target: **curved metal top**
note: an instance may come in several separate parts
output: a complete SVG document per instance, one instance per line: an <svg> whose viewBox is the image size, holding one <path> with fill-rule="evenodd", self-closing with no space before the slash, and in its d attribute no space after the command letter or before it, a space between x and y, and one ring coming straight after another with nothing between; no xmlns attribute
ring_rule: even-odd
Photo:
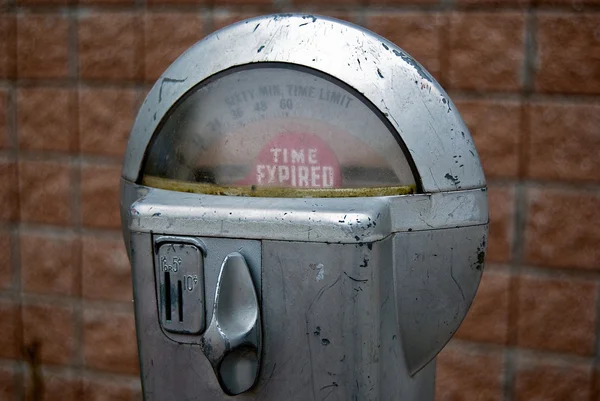
<svg viewBox="0 0 600 401"><path fill-rule="evenodd" d="M345 22L320 16L295 14L278 14L249 19L215 32L186 51L162 75L148 94L136 118L129 140L122 172L123 178L133 182L138 180L148 145L161 120L176 101L197 84L217 73L235 66L263 62L281 62L306 66L326 73L350 85L380 109L400 135L412 157L419 175L423 192L436 192L485 187L485 180L479 159L469 132L455 107L439 84L411 57L391 42L367 30Z"/></svg>

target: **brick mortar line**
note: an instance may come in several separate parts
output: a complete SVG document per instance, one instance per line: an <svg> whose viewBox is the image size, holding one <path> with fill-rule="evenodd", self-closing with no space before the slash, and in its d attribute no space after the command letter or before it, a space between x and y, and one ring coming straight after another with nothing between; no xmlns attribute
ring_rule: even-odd
<svg viewBox="0 0 600 401"><path fill-rule="evenodd" d="M594 370L600 370L600 285L596 293L596 301L595 305L596 313L595 337L594 348ZM590 395L590 401L598 401L594 396L597 391L600 384L598 381L598 375L594 373L592 380Z"/></svg>
<svg viewBox="0 0 600 401"><path fill-rule="evenodd" d="M593 356L585 356L573 353L550 350L539 349L496 343L490 343L461 339L453 339L452 344L461 348L473 349L482 352L492 350L497 351L510 350L517 354L536 357L543 357L560 361L566 361L572 363L588 363L592 364L595 360Z"/></svg>
<svg viewBox="0 0 600 401"><path fill-rule="evenodd" d="M5 126L8 131L8 141L9 148L5 150L7 159L13 161L15 165L16 190L15 199L15 214L12 221L7 222L9 237L9 245L11 252L11 277L10 284L7 290L7 297L12 302L16 304L17 314L16 318L19 330L15 330L16 334L16 340L19 345L19 356L22 360L23 338L23 328L21 292L21 272L20 267L21 263L19 233L20 211L19 168L18 138L16 128L17 122L16 118L17 112L16 85L12 80L8 80L3 86L7 93L7 102L5 111L7 120ZM24 399L25 395L24 390L24 375L21 368L21 364L17 361L13 361L12 366L16 374L13 379L13 383L15 391L13 396L15 400L19 400ZM14 43L8 44L11 48L15 57L10 76L15 77L18 67L16 57L17 52L16 21L15 22L15 32ZM12 1L8 0L6 4L8 8L12 6Z"/></svg>
<svg viewBox="0 0 600 401"><path fill-rule="evenodd" d="M15 83L18 89L24 89L41 87L45 87L57 89L125 89L123 90L134 89L140 85L149 84L142 79L136 80L126 80L102 79L85 79L59 78L55 79L49 78L18 78L10 81ZM4 81L0 79L0 84Z"/></svg>
<svg viewBox="0 0 600 401"><path fill-rule="evenodd" d="M19 154L17 130L17 109L16 88L14 82L9 82L9 88L8 123L7 127L9 131L11 148L9 152L14 157L16 173L16 214L15 219L11 224L10 233L12 264L12 273L11 294L10 299L17 303L17 317L19 329L17 335L17 342L19 345L20 359L24 359L22 353L25 347L24 340L24 328L23 319L22 296L21 289L22 289L20 241L20 228L21 212L20 208L19 161ZM19 373L13 382L15 386L15 391L14 396L16 400L21 400L25 398L25 373L20 363L14 362ZM18 67L15 60L12 73L14 77ZM16 38L15 36L14 50L16 55Z"/></svg>
<svg viewBox="0 0 600 401"><path fill-rule="evenodd" d="M72 152L64 152L52 150L29 150L21 149L21 161L30 162L34 162L38 161L43 162L48 162L69 163L74 160L80 161L83 166L122 166L122 156L102 155L80 153L76 150ZM0 158L3 158L17 162L11 150L0 150Z"/></svg>
<svg viewBox="0 0 600 401"><path fill-rule="evenodd" d="M517 351L509 347L503 347L503 357L504 367L503 371L504 375L504 379L502 385L503 401L512 401L515 397L514 398L515 377L516 353Z"/></svg>
<svg viewBox="0 0 600 401"><path fill-rule="evenodd" d="M441 5L449 12L455 9L457 6L456 0L440 0Z"/></svg>
<svg viewBox="0 0 600 401"><path fill-rule="evenodd" d="M200 16L202 23L202 36L203 38L215 30L214 24L214 20L215 18L213 14L213 10L210 6L206 11L199 10Z"/></svg>
<svg viewBox="0 0 600 401"><path fill-rule="evenodd" d="M519 266L521 273L526 273L529 275L536 275L540 277L555 278L559 278L564 277L569 278L595 281L600 279L600 270L588 269L576 267L550 267L527 264L520 264Z"/></svg>
<svg viewBox="0 0 600 401"><path fill-rule="evenodd" d="M454 11L464 13L489 13L496 14L506 12L524 12L528 10L550 14L586 15L600 13L600 4L588 4L577 10L568 4L558 5L533 4L529 5L507 4L503 5L467 4L456 3L452 0L441 0L436 3L421 3L417 2L410 4L384 5L353 4L349 5L328 4L297 6L285 0L273 0L272 4L221 5L174 3L169 2L146 4L146 10L172 11L187 11L199 8L210 9L216 11L228 11L233 13L258 12L270 13L285 12L292 10L298 13L303 13L317 11L330 11L335 13L344 12L356 12L365 11L370 13L415 10L429 10L436 9ZM125 12L136 9L139 4L137 0L129 4L50 4L22 4L5 7L5 14L16 13L26 13L47 14L69 9L80 10L86 12L90 11L113 12Z"/></svg>
<svg viewBox="0 0 600 401"><path fill-rule="evenodd" d="M123 373L119 373L112 371L106 371L87 366L77 369L69 368L68 366L43 364L41 366L43 373L61 375L75 375L78 380L93 378L104 380L117 380L125 382L126 386L133 390L139 389L140 380L139 375Z"/></svg>
<svg viewBox="0 0 600 401"><path fill-rule="evenodd" d="M77 235L72 228L73 227L65 226L60 228L56 227L40 225L34 226L36 228L32 228L29 223L22 223L20 229L20 235L25 236L34 235L51 236L55 238L64 239L74 238L78 236Z"/></svg>
<svg viewBox="0 0 600 401"><path fill-rule="evenodd" d="M518 182L514 190L515 191L513 221L513 239L511 244L512 250L511 264L509 270L510 274L508 308L508 344L518 344L518 324L519 316L518 311L519 299L518 292L520 284L518 278L521 274L521 270L519 264L522 259L523 252L522 245L525 238L524 234L524 230L526 222L526 209L525 190L522 182ZM504 401L512 401L515 396L514 392L515 388L515 353L507 349L506 354L506 380L504 388Z"/></svg>
<svg viewBox="0 0 600 401"><path fill-rule="evenodd" d="M80 379L88 378L93 378L107 380L121 380L125 382L129 382L133 389L138 389L140 388L136 385L141 382L138 374L122 373L111 371L103 370L87 366L82 369L78 369L68 365L52 364L45 363L40 365L45 373L58 374L72 374L80 372ZM25 364L24 361L2 358L0 358L0 368L5 367L9 367L15 364ZM19 397L19 401L24 400Z"/></svg>
<svg viewBox="0 0 600 401"><path fill-rule="evenodd" d="M67 163L72 162L79 163L78 167L96 166L117 167L122 165L122 156L102 155L98 155L74 152L75 153L69 153L63 152L38 150L34 151L30 150L22 150L22 160L36 162L34 161L58 162Z"/></svg>
<svg viewBox="0 0 600 401"><path fill-rule="evenodd" d="M365 0L361 6L357 11L354 11L355 15L354 20L357 24L364 27L367 25L368 17L368 12L367 14L368 6L364 4L366 3L366 0ZM350 14L354 12L351 11L345 11ZM314 14L318 14L319 10ZM325 9L322 10L325 11Z"/></svg>
<svg viewBox="0 0 600 401"><path fill-rule="evenodd" d="M600 94L566 93L533 92L527 93L524 91L515 92L499 91L472 91L456 89L448 89L448 93L452 100L458 99L461 100L506 101L523 102L527 97L532 103L553 102L563 104L568 103L577 104L581 103L594 104L600 104Z"/></svg>
<svg viewBox="0 0 600 401"><path fill-rule="evenodd" d="M519 278L522 273L520 266L523 260L526 223L527 219L527 209L526 186L522 179L526 176L527 156L527 146L529 135L529 127L527 119L526 107L534 78L531 61L535 60L534 45L536 28L531 17L532 12L530 8L526 10L523 44L522 87L521 93L523 97L520 113L521 134L519 140L520 149L518 162L519 180L514 187L512 242L511 243L512 252L511 256L508 308L508 344L517 346L519 336L519 313L518 309L519 301L519 290L520 282ZM505 350L505 379L503 389L504 401L511 401L515 399L516 383L516 351L511 347Z"/></svg>
<svg viewBox="0 0 600 401"><path fill-rule="evenodd" d="M42 378L45 379L47 375L55 375L73 380L82 386L84 379L100 380L121 381L124 386L135 392L141 390L141 382L139 374L122 373L95 368L91 366L85 366L81 368L65 365L44 363L46 364L40 364ZM14 363L22 369L26 369L26 362L15 360ZM22 401L26 398L18 398L18 401ZM3 362L0 359L0 364ZM33 401L39 401L37 399Z"/></svg>
<svg viewBox="0 0 600 401"><path fill-rule="evenodd" d="M524 59L523 72L524 76L523 91L526 96L531 96L531 94L535 92L535 79L537 52L537 23L536 14L529 9L526 15L525 26L526 28L524 42Z"/></svg>
<svg viewBox="0 0 600 401"><path fill-rule="evenodd" d="M79 110L80 106L79 97L80 84L79 69L79 15L78 10L71 10L69 17L69 59L71 66L71 73L75 80L77 100L73 106L74 108L73 116L75 128L75 145L74 147L77 151L72 154L69 161L71 186L70 187L71 219L72 230L77 237L81 238L82 213L81 208L81 178L80 137ZM75 331L74 335L76 342L74 352L73 364L77 371L81 372L85 363L84 354L84 330L82 298L83 296L83 270L82 266L83 258L83 247L80 242L77 246L77 283L76 300L74 303Z"/></svg>
<svg viewBox="0 0 600 401"><path fill-rule="evenodd" d="M66 236L75 234L70 227L66 226L49 225L40 223L33 223L23 222L21 225L22 234L30 234L35 233L51 235ZM99 237L106 239L122 239L122 233L118 227L108 229L82 226L81 228L80 237L88 236Z"/></svg>
<svg viewBox="0 0 600 401"><path fill-rule="evenodd" d="M47 294L23 292L21 295L21 305L38 304L50 305L55 307L70 308L74 308L77 302L81 301L82 308L92 310L101 310L111 312L127 314L133 315L133 301L119 301L103 299L90 299L75 295ZM13 292L4 290L0 290L0 300L7 301L15 301Z"/></svg>
<svg viewBox="0 0 600 401"><path fill-rule="evenodd" d="M291 0L272 0L271 4L274 8L279 10L283 10L290 7L293 7L293 1Z"/></svg>
<svg viewBox="0 0 600 401"><path fill-rule="evenodd" d="M513 178L492 178L486 180L488 187L493 186L515 186L522 184L525 189L547 189L552 190L559 189L571 191L576 191L589 192L595 195L600 195L600 182L576 182L565 180L548 180L524 178L525 179Z"/></svg>
<svg viewBox="0 0 600 401"><path fill-rule="evenodd" d="M445 89L448 83L449 78L448 76L448 72L450 64L450 43L451 39L450 34L452 22L447 13L437 18L444 18L439 22L441 23L438 32L438 37L440 45L438 50L439 68L440 79L439 84Z"/></svg>

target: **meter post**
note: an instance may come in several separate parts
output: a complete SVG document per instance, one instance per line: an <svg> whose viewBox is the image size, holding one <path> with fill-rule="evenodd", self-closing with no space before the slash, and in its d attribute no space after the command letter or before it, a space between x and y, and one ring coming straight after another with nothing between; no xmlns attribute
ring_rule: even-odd
<svg viewBox="0 0 600 401"><path fill-rule="evenodd" d="M436 356L459 327L474 298L484 266L488 225L487 189L481 165L468 130L445 91L413 58L388 40L355 25L325 17L297 14L256 17L227 27L198 42L171 65L158 80L141 106L130 136L122 172L121 189L122 226L132 268L137 332L144 400L153 401L188 399L207 400L339 400L434 400Z"/></svg>

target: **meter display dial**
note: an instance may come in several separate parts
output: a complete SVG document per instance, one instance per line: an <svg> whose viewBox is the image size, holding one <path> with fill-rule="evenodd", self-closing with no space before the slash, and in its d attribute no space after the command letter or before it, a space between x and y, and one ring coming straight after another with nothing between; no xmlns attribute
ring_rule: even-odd
<svg viewBox="0 0 600 401"><path fill-rule="evenodd" d="M145 164L143 180L144 185L179 191L231 195L288 197L310 196L315 197L374 196L415 193L416 183L411 166L396 133L377 110L354 90L330 77L312 70L291 65L270 63L234 68L211 78L193 89L174 106L153 138Z"/></svg>

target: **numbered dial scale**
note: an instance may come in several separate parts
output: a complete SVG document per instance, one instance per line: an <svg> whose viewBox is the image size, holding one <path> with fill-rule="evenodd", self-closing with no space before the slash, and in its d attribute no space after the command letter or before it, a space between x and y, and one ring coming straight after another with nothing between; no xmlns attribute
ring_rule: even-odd
<svg viewBox="0 0 600 401"><path fill-rule="evenodd" d="M395 195L416 192L416 183L412 165L397 134L375 107L350 87L329 76L304 67L280 63L264 63L233 68L210 78L193 89L171 109L151 143L145 166L143 181L145 185L166 189L198 193L255 196L293 197L304 196L326 197Z"/></svg>

